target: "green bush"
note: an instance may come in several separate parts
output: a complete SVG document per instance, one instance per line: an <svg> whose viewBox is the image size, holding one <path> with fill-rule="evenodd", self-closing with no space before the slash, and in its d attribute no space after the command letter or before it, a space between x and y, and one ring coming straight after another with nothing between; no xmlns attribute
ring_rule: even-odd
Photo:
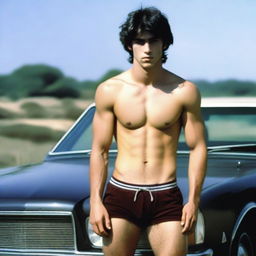
<svg viewBox="0 0 256 256"><path fill-rule="evenodd" d="M80 93L77 86L78 82L74 79L69 77L65 77L65 78L60 79L46 88L42 91L42 95L48 96L52 96L60 98L78 98L80 95Z"/></svg>
<svg viewBox="0 0 256 256"><path fill-rule="evenodd" d="M30 140L36 142L41 142L56 141L65 133L62 131L58 131L47 127L30 125L22 124L19 124L15 125L8 125L0 127L0 134L7 137L18 138Z"/></svg>
<svg viewBox="0 0 256 256"><path fill-rule="evenodd" d="M22 104L21 107L26 113L27 117L32 118L40 118L47 117L47 114L45 110L40 104L33 102L26 102Z"/></svg>
<svg viewBox="0 0 256 256"><path fill-rule="evenodd" d="M64 118L75 120L80 116L83 110L82 109L77 107L74 103L74 100L72 99L66 98L62 100L62 103L64 111Z"/></svg>
<svg viewBox="0 0 256 256"><path fill-rule="evenodd" d="M13 112L5 108L0 107L0 119L13 119L19 117L19 114Z"/></svg>

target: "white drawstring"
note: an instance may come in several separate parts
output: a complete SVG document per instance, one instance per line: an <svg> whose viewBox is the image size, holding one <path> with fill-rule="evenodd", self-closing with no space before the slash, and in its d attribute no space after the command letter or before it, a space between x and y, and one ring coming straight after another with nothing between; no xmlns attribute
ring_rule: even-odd
<svg viewBox="0 0 256 256"><path fill-rule="evenodd" d="M151 190L144 188L140 188L136 190L134 197L134 202L136 202L138 194L140 193L138 192L145 191L149 192L150 196L150 201L153 202L154 198L152 193Z"/></svg>

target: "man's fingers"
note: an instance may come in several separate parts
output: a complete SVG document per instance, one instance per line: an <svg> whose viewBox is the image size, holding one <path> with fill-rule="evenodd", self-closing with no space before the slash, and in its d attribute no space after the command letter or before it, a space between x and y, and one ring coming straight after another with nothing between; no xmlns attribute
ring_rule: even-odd
<svg viewBox="0 0 256 256"><path fill-rule="evenodd" d="M105 225L108 230L111 230L111 222L110 218L108 214L106 214L105 217Z"/></svg>
<svg viewBox="0 0 256 256"><path fill-rule="evenodd" d="M102 236L108 236L109 234L110 229L111 231L111 221L109 216L107 212L106 212L103 217L101 221L98 222L98 227L99 235Z"/></svg>
<svg viewBox="0 0 256 256"><path fill-rule="evenodd" d="M185 224L184 224L182 232L185 233L191 232L193 230L195 223L195 218L194 220L193 216L189 217L187 216Z"/></svg>
<svg viewBox="0 0 256 256"><path fill-rule="evenodd" d="M182 232L185 233L188 231L189 227L189 220L190 219L186 218L185 224L184 224Z"/></svg>
<svg viewBox="0 0 256 256"><path fill-rule="evenodd" d="M108 234L105 227L104 222L105 221L98 221L97 223L96 221L94 225L93 223L93 230L97 235L102 236L107 236Z"/></svg>
<svg viewBox="0 0 256 256"><path fill-rule="evenodd" d="M99 226L98 227L99 231L99 235L102 236L107 236L108 234L106 230L105 225L103 221L101 221L100 223L99 221Z"/></svg>
<svg viewBox="0 0 256 256"><path fill-rule="evenodd" d="M97 224L93 224L92 227L93 227L93 231L97 234L100 235L100 232Z"/></svg>
<svg viewBox="0 0 256 256"><path fill-rule="evenodd" d="M186 222L186 212L183 212L181 220L181 226L184 227Z"/></svg>

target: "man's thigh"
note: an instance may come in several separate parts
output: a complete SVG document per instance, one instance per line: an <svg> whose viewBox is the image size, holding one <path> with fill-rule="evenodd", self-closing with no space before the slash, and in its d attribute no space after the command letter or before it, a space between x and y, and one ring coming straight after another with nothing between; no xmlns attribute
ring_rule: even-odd
<svg viewBox="0 0 256 256"><path fill-rule="evenodd" d="M181 221L169 221L167 222L161 222L163 223L153 225L148 228L148 236L150 244L154 252L155 256L182 256L186 255L187 251L187 236L182 234L182 228L180 222Z"/></svg>
<svg viewBox="0 0 256 256"><path fill-rule="evenodd" d="M111 221L112 227L112 231L111 231L109 236L108 237L104 237L103 242L104 242L103 251L105 256L133 256L140 236L141 230L139 227L132 223L124 219L118 218L112 218Z"/></svg>

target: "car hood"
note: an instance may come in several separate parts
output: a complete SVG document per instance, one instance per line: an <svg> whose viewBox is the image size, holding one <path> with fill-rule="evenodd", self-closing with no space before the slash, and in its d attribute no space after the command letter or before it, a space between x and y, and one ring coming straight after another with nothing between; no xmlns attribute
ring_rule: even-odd
<svg viewBox="0 0 256 256"><path fill-rule="evenodd" d="M73 203L84 199L89 196L89 176L88 168L89 160L84 158L82 159L76 159L71 162L63 160L61 161L54 161L44 162L41 164L9 168L0 170L0 194L1 200L10 200L31 202L34 201L41 202L45 201Z"/></svg>
<svg viewBox="0 0 256 256"><path fill-rule="evenodd" d="M55 207L59 205L61 207L69 205L69 207L73 207L78 201L88 201L90 188L89 179L89 157L82 157L80 158L75 158L46 161L40 164L8 168L0 170L0 194L1 206L5 200L9 204L12 202L16 206L18 201L23 208L25 204L28 208L33 206L40 207L44 204L49 206L51 204ZM187 163L187 156L178 156L179 167L177 173L177 181L183 195L184 202L186 202L188 194ZM225 176L210 176L206 177L203 187L203 191L210 187L226 182L235 177ZM113 169L115 157L111 157L109 164L109 170ZM111 171L109 171L109 176L111 176ZM8 209L11 208L8 204Z"/></svg>

